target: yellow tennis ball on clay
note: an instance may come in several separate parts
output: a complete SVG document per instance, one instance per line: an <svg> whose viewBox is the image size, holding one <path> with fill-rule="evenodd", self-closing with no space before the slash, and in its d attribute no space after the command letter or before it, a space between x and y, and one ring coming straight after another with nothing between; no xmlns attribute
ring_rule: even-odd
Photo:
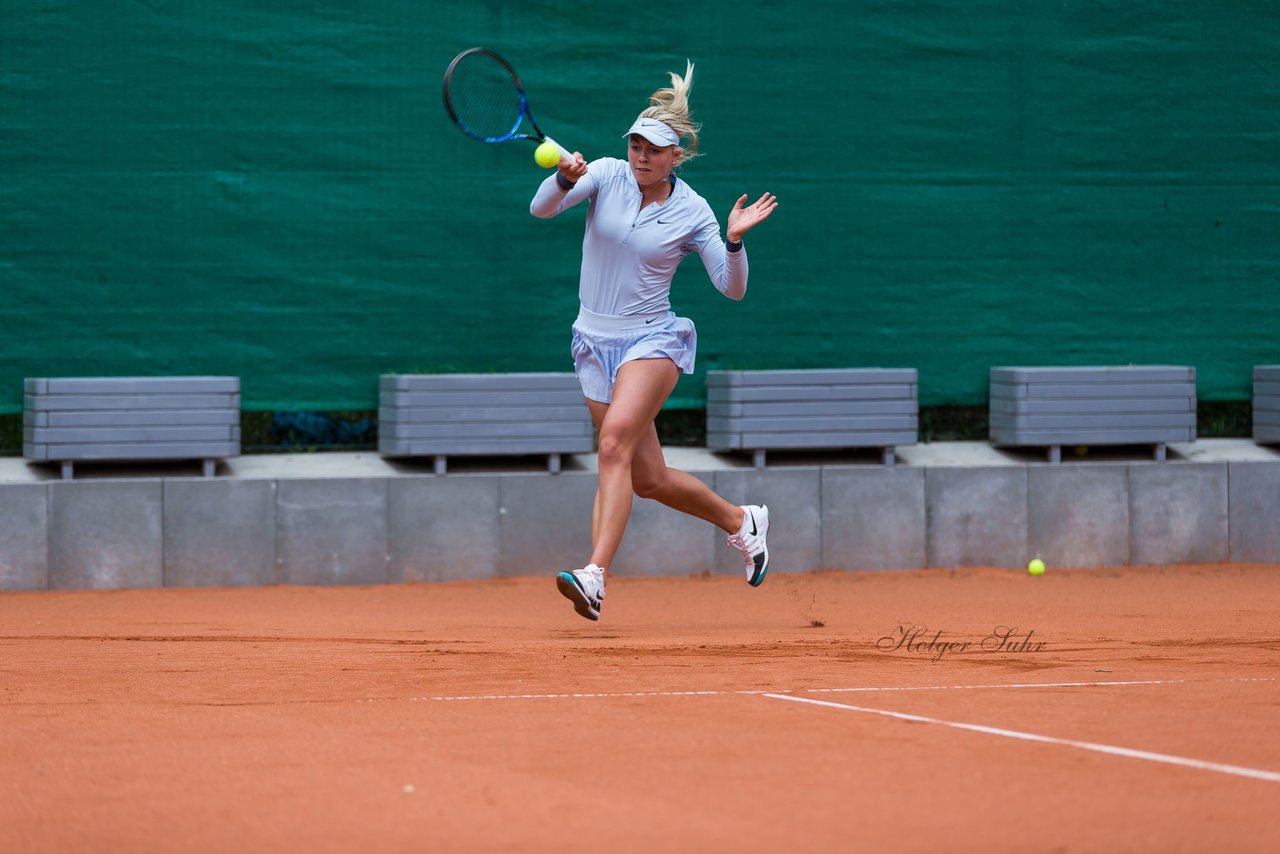
<svg viewBox="0 0 1280 854"><path fill-rule="evenodd" d="M535 151L535 160L538 165L544 168L551 168L556 166L560 160L560 152L558 147L554 142L547 141L540 144Z"/></svg>
<svg viewBox="0 0 1280 854"><path fill-rule="evenodd" d="M1044 574L1046 567L1043 561L1039 558L1035 558L1030 561L1027 568L1028 573L1034 576L1039 576Z"/></svg>

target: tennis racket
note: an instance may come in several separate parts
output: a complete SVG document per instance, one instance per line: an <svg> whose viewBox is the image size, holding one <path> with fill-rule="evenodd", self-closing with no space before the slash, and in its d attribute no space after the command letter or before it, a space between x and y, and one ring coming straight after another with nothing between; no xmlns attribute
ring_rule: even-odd
<svg viewBox="0 0 1280 854"><path fill-rule="evenodd" d="M524 89L512 65L496 53L476 46L461 53L453 59L444 75L444 104L449 116L464 134L481 142L496 143L518 140L527 140L537 144L549 141L559 149L562 161L573 159L571 153L543 133L533 118ZM530 130L521 131L526 119Z"/></svg>

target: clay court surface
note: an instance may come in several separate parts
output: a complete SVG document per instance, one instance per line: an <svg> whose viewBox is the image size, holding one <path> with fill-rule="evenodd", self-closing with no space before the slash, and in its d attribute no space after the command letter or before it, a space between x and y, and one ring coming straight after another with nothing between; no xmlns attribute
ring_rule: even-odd
<svg viewBox="0 0 1280 854"><path fill-rule="evenodd" d="M1168 851L1280 851L1280 566L1232 566L1053 571L1038 579L1008 569L772 575L758 591L728 578L612 579L600 624L579 619L546 578L379 587L0 593L0 851L131 851Z"/></svg>

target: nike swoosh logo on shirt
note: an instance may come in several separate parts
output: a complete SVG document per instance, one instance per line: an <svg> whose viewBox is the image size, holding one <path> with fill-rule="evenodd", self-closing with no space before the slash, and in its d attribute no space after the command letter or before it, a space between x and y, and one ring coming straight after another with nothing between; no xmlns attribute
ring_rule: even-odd
<svg viewBox="0 0 1280 854"><path fill-rule="evenodd" d="M646 320L645 323L646 325L656 321L659 318L653 318Z"/></svg>

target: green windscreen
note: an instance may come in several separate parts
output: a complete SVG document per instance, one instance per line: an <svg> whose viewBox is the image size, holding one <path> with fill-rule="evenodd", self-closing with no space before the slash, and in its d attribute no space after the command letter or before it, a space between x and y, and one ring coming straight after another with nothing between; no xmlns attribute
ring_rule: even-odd
<svg viewBox="0 0 1280 854"><path fill-rule="evenodd" d="M585 205L548 222L530 217L527 204L542 177L529 143L486 145L463 138L442 109L441 73L459 50L484 44L512 60L544 131L589 157L626 155L622 131L688 57L696 63L692 105L702 125L701 152L681 173L723 218L738 195L777 194L778 212L746 239L752 273L746 300L736 304L714 292L698 259L687 259L674 283L673 306L699 324L698 373L681 381L671 406L699 407L708 368L917 367L921 405L985 403L990 366L1158 363L1196 366L1201 399L1247 399L1252 365L1280 361L1280 2L1263 2L714 2L657 7L551 2L160 0L8 1L0 25L0 412L20 412L24 376L209 374L241 376L245 409L370 409L381 372L567 371Z"/></svg>

